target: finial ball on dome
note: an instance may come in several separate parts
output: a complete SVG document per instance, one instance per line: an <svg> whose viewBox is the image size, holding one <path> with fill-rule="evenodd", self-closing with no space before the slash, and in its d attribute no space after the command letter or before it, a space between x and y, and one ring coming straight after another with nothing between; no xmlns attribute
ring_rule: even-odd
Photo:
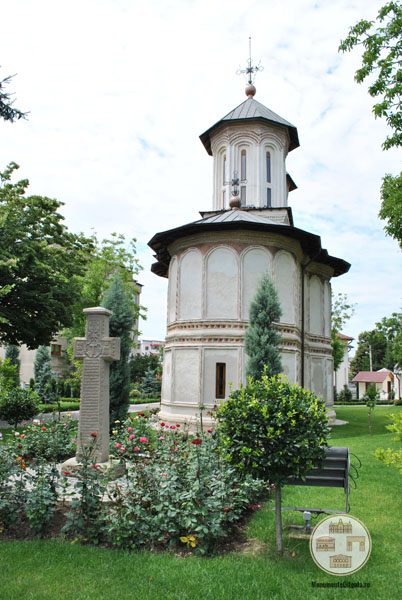
<svg viewBox="0 0 402 600"><path fill-rule="evenodd" d="M245 89L246 96L253 98L256 93L256 87L252 84L248 84Z"/></svg>

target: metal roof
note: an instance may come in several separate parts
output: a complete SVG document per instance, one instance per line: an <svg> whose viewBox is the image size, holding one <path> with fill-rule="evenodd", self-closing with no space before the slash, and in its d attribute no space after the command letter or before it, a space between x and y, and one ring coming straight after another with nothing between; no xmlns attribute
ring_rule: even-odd
<svg viewBox="0 0 402 600"><path fill-rule="evenodd" d="M223 211L209 217L204 218L198 221L194 222L194 224L203 224L205 225L211 223L225 223L238 221L247 222L260 223L265 224L269 223L271 224L275 224L275 222L266 218L244 211L240 210Z"/></svg>
<svg viewBox="0 0 402 600"><path fill-rule="evenodd" d="M228 210L176 228L155 234L147 244L154 250L157 262L152 265L151 271L160 276L167 277L171 257L168 250L168 246L178 239L199 233L209 232L236 231L242 230L266 232L288 237L297 240L300 244L304 253L315 262L330 266L334 272L333 276L338 276L347 272L351 265L342 259L330 256L326 250L321 247L321 237L290 225L278 224L259 216L240 210Z"/></svg>
<svg viewBox="0 0 402 600"><path fill-rule="evenodd" d="M246 122L250 120L254 120L272 123L287 128L289 135L289 152L300 145L298 137L297 128L285 119L251 97L249 97L237 107L231 111L206 131L199 136L208 153L212 156L211 145L211 141L210 136L218 127L232 121L241 122Z"/></svg>
<svg viewBox="0 0 402 600"><path fill-rule="evenodd" d="M374 372L370 371L361 371L352 379L352 383L362 382L371 383L383 383L389 375L393 380L393 376L392 372L386 369L382 369L382 370Z"/></svg>

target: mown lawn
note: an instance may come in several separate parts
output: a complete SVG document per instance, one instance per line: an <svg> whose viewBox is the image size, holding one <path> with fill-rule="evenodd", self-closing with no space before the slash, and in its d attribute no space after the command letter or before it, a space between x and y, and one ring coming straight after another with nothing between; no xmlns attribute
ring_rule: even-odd
<svg viewBox="0 0 402 600"><path fill-rule="evenodd" d="M351 514L363 521L370 531L373 547L370 559L362 570L350 576L342 577L328 575L315 566L308 549L308 541L287 539L285 556L279 560L275 553L274 522L271 502L255 514L249 524L247 531L249 538L259 541L254 553L234 553L208 558L190 557L182 558L174 555L146 553L132 554L114 550L84 547L62 541L0 542L0 598L7 600L126 600L131 599L152 600L297 600L301 598L322 598L329 599L355 597L389 600L399 598L402 585L401 560L400 492L402 479L397 470L383 465L374 459L373 452L378 446L397 447L397 443L392 441L392 435L385 430L386 415L398 411L401 407L377 407L374 412L373 434L368 436L366 407L337 407L338 418L349 421L348 425L334 428L332 445L348 446L363 462L356 488L351 494ZM335 508L344 507L344 496L341 490L300 487L287 487L284 491L284 505ZM370 585L370 589L316 589L312 587L312 581L345 584L362 582ZM303 521L298 513L284 512L284 524Z"/></svg>

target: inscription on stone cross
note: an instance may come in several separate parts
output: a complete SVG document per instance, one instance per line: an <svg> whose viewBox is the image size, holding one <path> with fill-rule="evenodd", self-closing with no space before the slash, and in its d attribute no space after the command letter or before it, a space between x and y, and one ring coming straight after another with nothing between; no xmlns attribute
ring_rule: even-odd
<svg viewBox="0 0 402 600"><path fill-rule="evenodd" d="M88 445L91 438L91 433L96 433L96 440L94 460L99 463L106 462L109 457L109 376L110 362L120 359L120 338L109 338L109 320L112 312L102 307L83 309L86 316L86 338L75 338L74 349L74 358L83 359L83 370L81 384L80 412L77 445L77 459L78 461L83 447Z"/></svg>

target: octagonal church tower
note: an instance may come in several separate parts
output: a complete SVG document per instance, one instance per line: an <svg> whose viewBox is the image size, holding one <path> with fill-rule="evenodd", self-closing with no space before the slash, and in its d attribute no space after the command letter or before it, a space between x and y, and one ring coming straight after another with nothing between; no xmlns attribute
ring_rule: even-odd
<svg viewBox="0 0 402 600"><path fill-rule="evenodd" d="M326 400L330 422L336 417L333 408L333 363L330 339L331 327L331 295L330 280L348 271L350 265L341 259L330 256L322 247L320 237L294 226L288 195L296 186L286 170L287 153L300 146L296 127L254 99L255 87L249 84L246 89L247 99L202 134L200 138L206 150L213 158L213 203L211 211L201 212L201 219L155 235L149 242L157 260L152 266L153 273L169 279L167 309L167 332L164 359L160 417L165 421L194 422L203 413L204 426L212 422L211 410L246 380L246 357L244 349L244 336L248 323L250 303L264 274L269 273L278 293L282 314L278 329L282 337L281 349L283 370L291 383L299 383Z"/></svg>

